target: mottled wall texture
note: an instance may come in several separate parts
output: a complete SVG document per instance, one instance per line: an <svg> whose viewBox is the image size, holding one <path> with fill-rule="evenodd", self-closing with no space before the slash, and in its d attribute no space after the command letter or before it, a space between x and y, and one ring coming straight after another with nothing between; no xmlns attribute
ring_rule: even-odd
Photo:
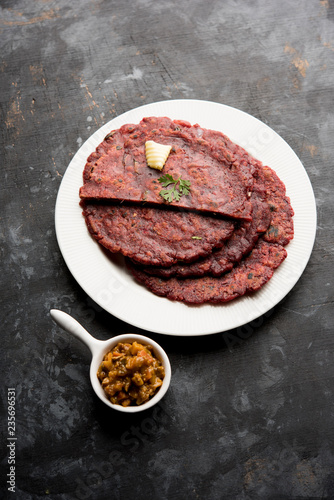
<svg viewBox="0 0 334 500"><path fill-rule="evenodd" d="M0 225L1 253L1 430L1 498L31 499L166 500L334 499L334 364L333 311L334 71L334 2L330 0L132 0L14 0L0 1L1 202ZM173 369L171 388L160 404L142 414L124 417L99 403L91 388L88 375L90 356L87 349L50 320L49 308L58 308L73 314L96 338L105 339L117 333L140 331L102 310L82 290L66 266L56 240L54 221L56 196L66 168L80 146L105 123L124 112L144 104L170 99L197 99L213 101L241 109L266 123L288 142L302 162L310 178L317 202L318 228L312 256L302 277L284 300L258 320L235 330L197 338L168 336L145 331L168 351ZM9 408L15 408L15 446L7 447Z"/></svg>

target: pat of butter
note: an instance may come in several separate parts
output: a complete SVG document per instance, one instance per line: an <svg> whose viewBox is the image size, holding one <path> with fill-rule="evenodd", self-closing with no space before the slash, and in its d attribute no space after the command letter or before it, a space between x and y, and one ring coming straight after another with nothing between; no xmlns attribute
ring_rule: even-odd
<svg viewBox="0 0 334 500"><path fill-rule="evenodd" d="M148 166L161 171L168 157L172 147L173 146L160 144L150 140L145 143L145 153Z"/></svg>

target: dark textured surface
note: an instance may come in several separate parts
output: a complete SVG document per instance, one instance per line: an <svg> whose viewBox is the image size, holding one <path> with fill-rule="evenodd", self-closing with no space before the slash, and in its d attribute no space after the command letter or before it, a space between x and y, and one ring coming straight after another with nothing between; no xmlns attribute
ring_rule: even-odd
<svg viewBox="0 0 334 500"><path fill-rule="evenodd" d="M36 499L46 496L52 500L78 499L307 499L334 498L334 434L333 245L334 7L332 0L178 1L95 1L2 0L0 9L1 79L1 315L1 498ZM49 308L60 308L72 314L99 339L135 329L99 309L76 283L64 263L55 238L54 209L57 192L66 167L80 145L103 124L123 112L145 103L174 98L206 99L237 107L264 121L288 142L305 166L314 188L318 211L318 229L314 250L305 272L284 301L261 318L239 329L202 338L180 338L151 334L169 353L173 370L172 386L160 405L142 414L125 417L110 411L93 395L88 378L89 350L50 321ZM16 389L16 494L8 492L7 387Z"/></svg>

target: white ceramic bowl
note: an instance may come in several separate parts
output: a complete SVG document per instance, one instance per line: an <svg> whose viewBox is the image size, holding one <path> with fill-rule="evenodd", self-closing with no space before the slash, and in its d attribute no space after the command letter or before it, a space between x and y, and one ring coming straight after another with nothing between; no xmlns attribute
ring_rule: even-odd
<svg viewBox="0 0 334 500"><path fill-rule="evenodd" d="M130 333L117 336L104 341L93 338L73 317L62 311L53 309L50 312L52 318L60 327L80 339L83 343L89 347L92 355L92 359L90 367L90 378L93 389L99 398L108 406L118 411L129 413L134 413L148 409L160 401L167 391L169 387L171 378L171 368L168 356L158 343L147 337L140 335ZM165 371L165 375L162 385L155 395L149 400L141 405L124 407L120 405L111 403L108 399L97 376L97 372L105 354L120 342L132 342L137 341L145 345L152 345L155 356L161 361Z"/></svg>

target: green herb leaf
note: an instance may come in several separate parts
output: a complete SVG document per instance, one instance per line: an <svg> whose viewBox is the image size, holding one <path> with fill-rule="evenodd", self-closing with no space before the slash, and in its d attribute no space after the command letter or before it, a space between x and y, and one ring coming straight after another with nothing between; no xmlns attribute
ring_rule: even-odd
<svg viewBox="0 0 334 500"><path fill-rule="evenodd" d="M170 174L166 174L164 175L158 179L159 182L165 187L166 187L172 183L174 183L176 182L173 177Z"/></svg>
<svg viewBox="0 0 334 500"><path fill-rule="evenodd" d="M184 180L180 179L179 192L180 190L181 194L188 195L190 191L190 181L186 180Z"/></svg>
<svg viewBox="0 0 334 500"><path fill-rule="evenodd" d="M174 185L168 189L162 189L159 194L167 201L170 203L174 200L179 201L182 195L189 195L190 189L190 180L184 180L180 177L175 180L170 174L166 174L161 177L157 180L162 184L162 186L166 188L172 184Z"/></svg>
<svg viewBox="0 0 334 500"><path fill-rule="evenodd" d="M173 201L173 192L172 190L164 189L162 190L161 190L159 194L163 197L166 201L171 202Z"/></svg>

